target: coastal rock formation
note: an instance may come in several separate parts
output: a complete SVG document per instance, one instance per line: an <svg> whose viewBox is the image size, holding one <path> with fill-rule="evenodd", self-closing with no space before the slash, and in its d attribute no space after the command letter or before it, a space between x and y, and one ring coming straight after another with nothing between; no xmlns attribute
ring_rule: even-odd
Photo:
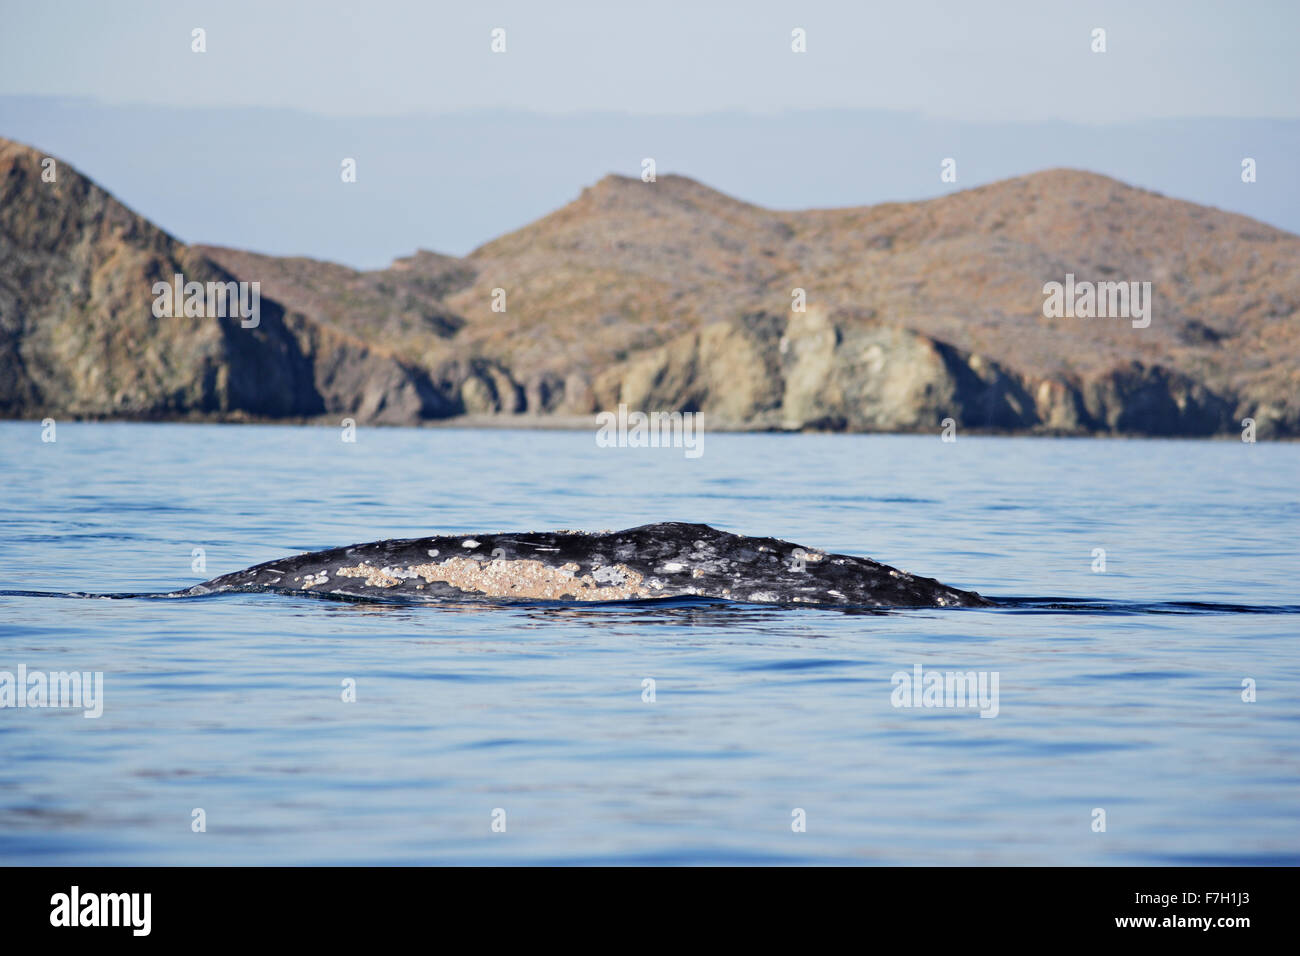
<svg viewBox="0 0 1300 956"><path fill-rule="evenodd" d="M710 428L932 431L947 417L966 429L1033 433L1191 435L1232 434L1251 417L1261 438L1300 436L1300 238L1245 218L1176 200L1085 172L1052 170L915 203L797 212L762 210L678 175L654 182L609 175L557 211L460 259L421 250L381 271L179 243L61 162L55 183L42 181L41 153L0 139L0 415L140 418L277 419L351 416L359 422L410 423L460 416L585 416L623 404L645 411L703 411ZM195 281L256 281L262 292L261 322L250 330L231 318L154 319L150 286L178 272ZM1044 287L1069 275L1090 282L1150 282L1150 322L1044 314Z"/></svg>
<svg viewBox="0 0 1300 956"><path fill-rule="evenodd" d="M194 248L182 244L131 211L66 165L57 163L53 183L43 180L42 155L16 144L0 140L0 415L18 417L60 416L133 419L217 418L230 420L346 414L370 421L405 422L456 411L455 402L434 388L427 373L390 353L262 295L255 327L245 327L240 316L175 318L154 316L154 285L181 274L187 282L223 283L239 279Z"/></svg>

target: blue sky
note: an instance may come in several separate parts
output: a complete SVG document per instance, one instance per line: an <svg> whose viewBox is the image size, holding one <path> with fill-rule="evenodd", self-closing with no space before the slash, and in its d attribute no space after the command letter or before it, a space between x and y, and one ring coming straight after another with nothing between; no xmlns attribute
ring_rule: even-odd
<svg viewBox="0 0 1300 956"><path fill-rule="evenodd" d="M1069 120L1100 123L1169 116L1300 117L1300 59L1293 52L1300 25L1300 4L1288 2L1002 0L998 2L725 2L658 0L653 4L600 2L482 2L207 0L44 0L7 4L0 40L0 93L96 97L111 103L285 107L333 115L366 116L497 108L550 112L609 111L671 114L802 109L891 109L973 121ZM808 53L791 53L790 30L807 29ZM191 28L207 30L207 53L190 52ZM505 27L507 53L490 52L490 30ZM1091 30L1106 29L1107 53L1091 52Z"/></svg>
<svg viewBox="0 0 1300 956"><path fill-rule="evenodd" d="M776 208L843 206L925 198L1055 166L1082 168L1300 232L1300 60L1291 49L1300 30L1300 3L1154 2L896 2L416 3L392 0L167 2L50 0L8 5L0 34L0 134L64 159L180 239L378 267L421 247L458 255L561 206L608 172L638 176L643 157L745 200ZM1241 183L1241 158L1258 160L1258 182ZM357 159L358 182L340 183L342 158ZM939 163L956 158L958 182L940 182ZM790 51L793 28L807 30L807 54ZM506 29L506 54L491 52L491 30ZM190 50L194 27L206 30L206 53ZM1092 30L1106 30L1106 53L1092 53Z"/></svg>

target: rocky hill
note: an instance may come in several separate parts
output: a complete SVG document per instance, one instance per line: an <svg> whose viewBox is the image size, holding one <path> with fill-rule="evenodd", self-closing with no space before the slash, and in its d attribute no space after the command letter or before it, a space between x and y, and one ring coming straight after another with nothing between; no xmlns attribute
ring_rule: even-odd
<svg viewBox="0 0 1300 956"><path fill-rule="evenodd" d="M0 140L0 413L12 417L70 416L92 418L154 419L173 418L267 419L341 413L378 421L401 421L449 413L424 373L382 348L263 297L257 327L245 328L239 318L155 318L153 285L181 273L188 282L225 282L234 279L222 266L164 233L64 164L56 164L54 182L43 180L42 155L16 144Z"/></svg>
<svg viewBox="0 0 1300 956"><path fill-rule="evenodd" d="M623 403L640 410L703 410L710 427L932 430L947 416L967 428L1030 432L1195 435L1237 432L1243 417L1255 418L1262 438L1300 435L1300 238L1239 216L1171 199L1086 172L1053 170L917 203L799 212L774 212L738 201L682 176L662 176L655 184L609 175L559 210L460 259L422 251L379 271L176 242L60 162L57 183L41 181L40 153L0 139L0 413L9 416L268 418L352 415L360 421L410 422L468 414L585 415ZM242 328L238 319L154 319L150 288L177 271L196 281L239 279L260 282L263 315L257 329ZM1069 274L1081 282L1151 282L1151 322L1143 329L1122 318L1044 317L1044 286ZM806 310L792 309L796 289L804 290Z"/></svg>

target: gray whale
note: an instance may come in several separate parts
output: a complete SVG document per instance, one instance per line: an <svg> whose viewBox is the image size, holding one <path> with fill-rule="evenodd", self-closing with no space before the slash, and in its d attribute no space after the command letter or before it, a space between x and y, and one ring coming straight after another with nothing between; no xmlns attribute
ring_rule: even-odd
<svg viewBox="0 0 1300 956"><path fill-rule="evenodd" d="M980 607L994 604L976 593L952 588L930 578L916 576L866 558L831 553L772 538L750 537L723 532L704 524L665 522L614 532L590 533L570 531L447 536L387 540L296 555L217 577L184 592L196 595L222 591L273 591L391 602L459 603L465 601L568 601L595 602L694 597L754 603L892 607Z"/></svg>

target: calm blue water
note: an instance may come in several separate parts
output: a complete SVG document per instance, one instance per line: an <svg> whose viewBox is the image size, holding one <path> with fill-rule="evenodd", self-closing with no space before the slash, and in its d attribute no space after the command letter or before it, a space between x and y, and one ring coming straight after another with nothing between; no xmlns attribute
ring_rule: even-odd
<svg viewBox="0 0 1300 956"><path fill-rule="evenodd" d="M95 600L0 595L0 669L103 671L104 716L92 721L69 709L0 709L0 860L65 864L744 862L1008 864L1300 863L1300 615L1261 609L1297 605L1300 445L1206 442L849 436L707 435L701 459L670 449L596 448L593 433L364 428L353 445L326 427L61 424L51 445L35 423L0 423L0 590L164 591L299 550L437 532L619 527L677 518L871 557L995 597L1070 597L1084 606L852 614L828 610L709 605L468 609L358 605L272 595L228 595L196 600ZM970 709L895 709L890 675L914 667L998 673L999 716L986 720ZM1244 604L1246 611L1201 613L1173 602ZM1242 702L1242 679L1256 681L1258 701ZM207 832L191 832L193 809L205 810ZM1093 573L1093 549L1106 549L1106 573ZM357 701L341 701L341 682L356 680ZM1094 808L1106 810L1106 832L1092 832ZM206 571L191 570L193 548L205 549ZM806 832L791 831L795 807L806 812ZM506 832L492 832L494 809L505 810ZM656 681L656 700L642 701L643 679Z"/></svg>

